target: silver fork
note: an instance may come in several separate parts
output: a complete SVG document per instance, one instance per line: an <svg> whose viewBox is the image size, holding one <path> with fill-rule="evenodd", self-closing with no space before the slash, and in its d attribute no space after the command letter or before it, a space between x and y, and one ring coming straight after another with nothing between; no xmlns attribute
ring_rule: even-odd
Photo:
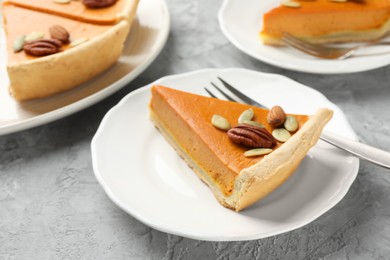
<svg viewBox="0 0 390 260"><path fill-rule="evenodd" d="M390 42L382 41L377 40L364 43L357 46L346 48L348 47L342 47L330 46L319 44L313 44L298 38L288 33L283 33L282 40L286 45L292 47L305 53L317 57L327 59L345 59L352 56L352 55L356 54L356 51L362 48L375 45L390 45ZM379 53L375 53L376 55L385 53L383 52ZM364 55L369 55L368 53Z"/></svg>
<svg viewBox="0 0 390 260"><path fill-rule="evenodd" d="M320 139L334 146L350 153L360 158L382 167L390 170L390 153L385 151L344 137L325 131L323 131L321 135ZM240 99L245 103L267 109L265 106L250 98L219 77L218 78L227 89L233 94ZM237 98L233 98L230 94L223 90L213 83L211 83L213 87L217 89L223 96L229 100L234 102L238 102ZM211 96L215 98L219 98L213 94L214 93L205 87L206 92Z"/></svg>

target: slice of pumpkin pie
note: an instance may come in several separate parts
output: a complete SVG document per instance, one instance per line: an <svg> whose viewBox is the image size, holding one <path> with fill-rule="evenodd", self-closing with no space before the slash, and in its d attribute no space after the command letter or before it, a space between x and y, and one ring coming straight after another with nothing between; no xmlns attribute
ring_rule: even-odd
<svg viewBox="0 0 390 260"><path fill-rule="evenodd" d="M7 44L7 70L10 82L9 91L16 100L21 101L46 97L75 87L101 73L114 64L120 56L137 8L138 0L85 0L81 1L45 0L8 0L2 3L3 26L6 32Z"/></svg>
<svg viewBox="0 0 390 260"><path fill-rule="evenodd" d="M274 8L265 14L263 18L263 27L260 36L262 40L265 44L276 45L282 45L281 37L286 32L298 38L315 43L330 43L341 42L364 41L379 39L387 34L390 30L390 1L386 0L344 0L346 1L318 0L307 1L301 0L293 0L289 1L285 1L279 6Z"/></svg>
<svg viewBox="0 0 390 260"><path fill-rule="evenodd" d="M286 115L281 107L276 106L270 110L193 94L161 86L153 86L151 90L152 95L149 106L151 118L155 125L178 153L194 171L209 187L219 202L224 206L234 210L239 211L251 205L271 192L286 181L289 176L294 172L311 147L315 145L319 138L323 128L333 115L332 111L328 109L319 109L313 116L301 115Z"/></svg>
<svg viewBox="0 0 390 260"><path fill-rule="evenodd" d="M7 38L8 58L7 69L10 82L10 93L17 100L25 100L44 97L70 89L84 82L97 75L115 63L121 54L123 46L129 30L129 23L122 21L115 25L95 25L23 8L8 4L3 4L3 11L4 21ZM54 31L56 40L52 38L53 27Z"/></svg>

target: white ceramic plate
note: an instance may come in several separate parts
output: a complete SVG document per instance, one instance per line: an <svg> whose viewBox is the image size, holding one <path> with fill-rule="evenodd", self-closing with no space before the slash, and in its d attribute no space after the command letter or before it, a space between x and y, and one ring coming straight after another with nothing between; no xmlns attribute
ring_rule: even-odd
<svg viewBox="0 0 390 260"><path fill-rule="evenodd" d="M240 50L255 58L278 67L297 71L313 73L328 74L332 73L336 74L341 73L347 73L363 71L378 68L390 64L390 46L377 46L375 50L370 49L370 52L381 53L377 55L354 57L344 60L328 60L316 58L286 47L276 47L263 45L258 35L263 26L262 16L272 8L280 4L280 0L224 0L218 16L221 29L228 39Z"/></svg>
<svg viewBox="0 0 390 260"><path fill-rule="evenodd" d="M230 69L222 70L212 69L165 77L128 95L106 114L91 144L93 167L97 179L113 202L140 221L158 230L195 239L218 241L246 240L262 238L293 230L310 222L328 210L343 198L357 175L359 163L357 159L323 142L319 142L310 152L290 179L265 199L239 213L222 207L216 200L211 192L183 161L155 128L149 119L148 106L151 85L156 83L190 92L207 95L203 89L211 81L217 82L216 77L220 76L267 106L278 104L284 107L287 112L312 114L319 107L328 107L334 109L335 113L334 117L326 127L328 131L340 134L350 138L357 139L341 110L330 102L321 94L316 91L282 76L239 69Z"/></svg>
<svg viewBox="0 0 390 260"><path fill-rule="evenodd" d="M8 93L8 79L5 67L6 59L6 49L4 37L4 32L1 27L0 45L0 135L6 134L26 129L47 123L74 113L96 103L114 93L123 87L134 79L149 66L161 51L167 39L170 27L170 21L168 9L164 0L142 0L138 6L136 19L134 21L133 26L125 45L123 53L118 62L106 72L74 89L48 98L19 103L14 100Z"/></svg>

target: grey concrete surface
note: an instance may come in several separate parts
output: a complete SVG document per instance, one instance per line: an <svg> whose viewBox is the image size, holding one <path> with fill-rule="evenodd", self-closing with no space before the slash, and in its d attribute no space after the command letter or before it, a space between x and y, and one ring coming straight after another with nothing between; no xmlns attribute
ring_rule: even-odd
<svg viewBox="0 0 390 260"><path fill-rule="evenodd" d="M322 75L293 72L262 63L237 50L221 33L216 17L221 1L190 0L168 0L172 21L171 30L167 44L155 62L135 80L120 91L103 101L78 113L40 127L0 137L0 259L390 259L390 171L378 167L362 161L357 178L344 199L333 208L310 224L290 232L261 240L237 242L209 242L193 240L164 233L149 228L124 212L111 202L95 179L91 165L90 142L102 118L108 110L129 92L163 76L204 68L242 67L259 71L282 74L320 91L345 112L352 126L362 141L386 150L390 150L390 66L365 72L340 75Z"/></svg>

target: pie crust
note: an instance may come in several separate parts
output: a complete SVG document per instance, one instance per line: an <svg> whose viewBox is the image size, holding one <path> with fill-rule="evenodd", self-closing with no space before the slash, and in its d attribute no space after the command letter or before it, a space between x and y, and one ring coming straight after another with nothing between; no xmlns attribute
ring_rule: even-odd
<svg viewBox="0 0 390 260"><path fill-rule="evenodd" d="M129 25L126 21L122 21L105 32L80 45L57 54L9 64L7 66L8 75L10 80L10 93L15 99L20 101L45 97L73 88L99 74L114 64L120 56L122 52L123 46L129 30Z"/></svg>

